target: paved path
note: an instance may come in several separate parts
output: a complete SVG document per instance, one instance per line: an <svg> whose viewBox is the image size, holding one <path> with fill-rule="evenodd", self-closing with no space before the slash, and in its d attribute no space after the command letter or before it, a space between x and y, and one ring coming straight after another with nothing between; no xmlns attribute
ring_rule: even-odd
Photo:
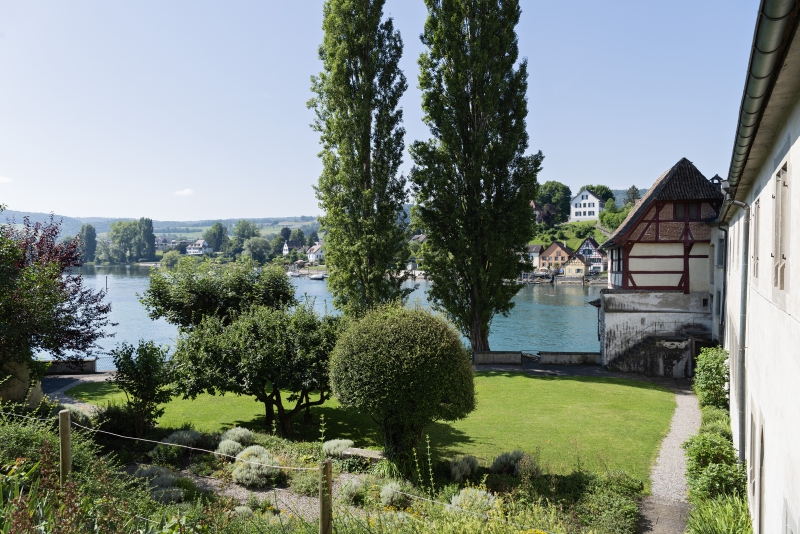
<svg viewBox="0 0 800 534"><path fill-rule="evenodd" d="M65 394L67 390L83 383L92 382L101 382L105 381L111 376L110 372L99 373L75 375L46 375L42 380L42 391L51 399L60 403L73 404L80 407L94 407Z"/></svg>
<svg viewBox="0 0 800 534"><path fill-rule="evenodd" d="M675 392L677 405L671 423L669 433L662 443L658 457L651 473L651 495L642 500L640 530L640 534L679 534L685 532L687 516L691 506L687 503L686 460L681 444L699 430L701 415L697 400L687 380L674 380L671 388Z"/></svg>

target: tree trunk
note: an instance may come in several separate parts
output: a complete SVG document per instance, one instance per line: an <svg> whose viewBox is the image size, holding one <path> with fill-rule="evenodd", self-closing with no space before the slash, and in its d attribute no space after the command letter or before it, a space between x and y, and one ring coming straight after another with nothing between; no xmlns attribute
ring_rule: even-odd
<svg viewBox="0 0 800 534"><path fill-rule="evenodd" d="M488 336L488 325L484 325L479 314L477 309L473 309L470 327L470 341L473 351L481 352L490 350Z"/></svg>

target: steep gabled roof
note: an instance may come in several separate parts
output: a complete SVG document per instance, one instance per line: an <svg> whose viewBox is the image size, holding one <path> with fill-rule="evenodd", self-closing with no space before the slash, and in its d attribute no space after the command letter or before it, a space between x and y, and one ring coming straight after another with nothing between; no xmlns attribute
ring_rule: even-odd
<svg viewBox="0 0 800 534"><path fill-rule="evenodd" d="M607 255L606 252L601 249L601 247L594 238L590 236L584 239L576 249L576 250L580 251L583 247L586 242L591 243L594 248L598 252L603 255Z"/></svg>
<svg viewBox="0 0 800 534"><path fill-rule="evenodd" d="M542 255L555 245L565 250L568 256L573 254L574 252L573 250L568 247L567 247L565 243L561 243L557 241L555 241L552 243L542 251Z"/></svg>
<svg viewBox="0 0 800 534"><path fill-rule="evenodd" d="M657 201L678 201L682 200L709 201L722 201L724 197L720 190L716 187L686 158L683 158L661 175L635 206L631 210L625 220L601 247L605 249L621 246L623 241L627 235L647 212L653 203Z"/></svg>
<svg viewBox="0 0 800 534"><path fill-rule="evenodd" d="M528 244L527 249L529 253L541 253L544 249L543 245L539 244L534 244L536 245L529 245Z"/></svg>
<svg viewBox="0 0 800 534"><path fill-rule="evenodd" d="M568 259L564 264L565 265L574 259L577 259L586 265L589 265L590 263L586 257L584 255L576 253L574 253L570 255Z"/></svg>

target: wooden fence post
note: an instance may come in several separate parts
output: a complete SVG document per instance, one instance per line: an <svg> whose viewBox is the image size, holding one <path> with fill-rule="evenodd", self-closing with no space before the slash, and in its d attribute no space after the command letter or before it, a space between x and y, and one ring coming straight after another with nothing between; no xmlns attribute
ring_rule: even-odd
<svg viewBox="0 0 800 534"><path fill-rule="evenodd" d="M319 534L332 534L332 460L328 458L320 464L319 495Z"/></svg>
<svg viewBox="0 0 800 534"><path fill-rule="evenodd" d="M70 412L67 408L59 412L59 427L60 449L60 482L62 486L68 479L71 469L71 435Z"/></svg>

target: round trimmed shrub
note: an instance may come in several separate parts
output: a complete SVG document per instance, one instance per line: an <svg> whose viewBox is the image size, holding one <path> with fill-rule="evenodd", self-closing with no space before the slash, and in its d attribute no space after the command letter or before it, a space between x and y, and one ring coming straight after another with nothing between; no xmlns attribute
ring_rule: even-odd
<svg viewBox="0 0 800 534"><path fill-rule="evenodd" d="M240 427L232 427L223 433L220 438L221 441L230 440L238 443L244 446L252 445L254 438L253 433L248 429Z"/></svg>
<svg viewBox="0 0 800 534"><path fill-rule="evenodd" d="M232 479L238 484L248 487L264 487L274 484L282 478L283 474L282 470L270 466L281 465L263 446L255 445L246 448L236 456L235 466L232 472Z"/></svg>
<svg viewBox="0 0 800 534"><path fill-rule="evenodd" d="M478 460L473 456L467 455L460 457L456 457L451 460L450 466L452 479L454 482L461 483L477 472L478 466Z"/></svg>
<svg viewBox="0 0 800 534"><path fill-rule="evenodd" d="M224 455L228 457L235 457L243 450L243 446L239 443L229 439L227 439L220 442L216 452L220 454ZM225 458L225 460L231 461L233 458Z"/></svg>
<svg viewBox="0 0 800 534"><path fill-rule="evenodd" d="M195 447L202 438L201 434L194 430L179 430L169 435L163 442L166 443L175 444L190 447Z"/></svg>
<svg viewBox="0 0 800 534"><path fill-rule="evenodd" d="M339 492L339 496L342 501L347 504L360 504L363 500L366 494L367 486L367 482L361 478L355 478L344 481L342 484Z"/></svg>
<svg viewBox="0 0 800 534"><path fill-rule="evenodd" d="M378 422L384 438L384 452L389 459L407 459L411 451L421 441L423 430L431 423L438 420L452 421L463 418L475 408L475 397L471 359L457 331L442 318L426 311L388 307L371 311L360 320L352 323L340 337L331 357L330 374L332 391L342 405L368 413Z"/></svg>

